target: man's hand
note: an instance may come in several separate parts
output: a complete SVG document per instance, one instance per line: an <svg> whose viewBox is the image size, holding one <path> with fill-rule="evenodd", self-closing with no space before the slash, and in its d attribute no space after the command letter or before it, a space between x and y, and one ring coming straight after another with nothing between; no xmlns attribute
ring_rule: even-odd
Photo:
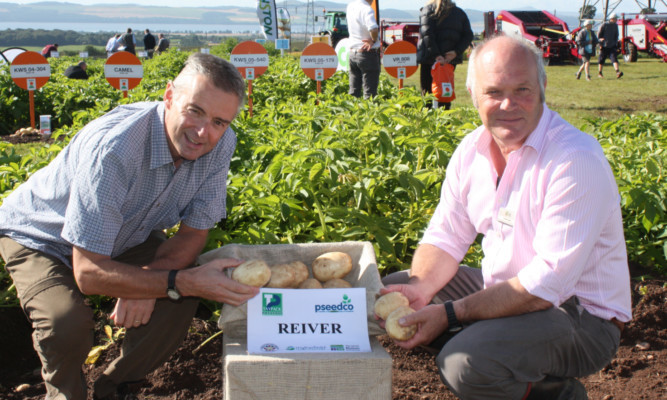
<svg viewBox="0 0 667 400"><path fill-rule="evenodd" d="M380 295L384 295L391 292L400 292L409 300L411 308L418 310L426 306L431 300L431 299L424 298L423 293L418 290L414 285L406 284L399 285L389 285L380 289Z"/></svg>
<svg viewBox="0 0 667 400"><path fill-rule="evenodd" d="M121 299L123 298L117 300L114 310L110 317L114 322L116 326L131 328L140 326L148 323L154 309L155 303L155 299Z"/></svg>
<svg viewBox="0 0 667 400"><path fill-rule="evenodd" d="M217 259L197 267L180 271L176 278L176 286L184 296L195 296L205 298L219 302L237 306L246 302L259 293L259 288L242 284L233 280L226 275L225 269L238 266L243 261L235 259Z"/></svg>
<svg viewBox="0 0 667 400"><path fill-rule="evenodd" d="M411 314L399 319L399 325L404 326L417 325L417 332L413 337L406 341L399 341L395 340L396 345L405 349L411 349L419 345L425 345L430 343L443 333L448 328L448 324L446 314L442 304L430 304Z"/></svg>

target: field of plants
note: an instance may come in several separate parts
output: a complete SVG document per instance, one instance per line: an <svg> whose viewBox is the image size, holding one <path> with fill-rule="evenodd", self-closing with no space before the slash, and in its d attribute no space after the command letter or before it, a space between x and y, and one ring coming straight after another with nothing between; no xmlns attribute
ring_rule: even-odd
<svg viewBox="0 0 667 400"><path fill-rule="evenodd" d="M439 198L440 188L450 156L462 137L481 124L475 110L464 103L465 68L457 69L457 88L463 95L453 111L433 110L413 86L399 91L396 81L383 74L378 97L368 102L347 95L347 76L339 72L322 84L322 94L315 94L315 84L301 72L297 57L280 57L272 48L269 70L253 82L253 117L243 110L233 124L239 139L228 182L227 217L211 230L206 251L229 243L253 244L352 241L369 241L374 244L381 274L408 268L414 251ZM615 119L601 118L592 110L589 117L578 119L577 125L600 141L616 177L620 191L629 261L643 276L634 275L636 280L667 277L667 156L667 118L664 113L641 112L622 114ZM122 103L161 99L167 81L177 74L189 54L174 50L144 62L144 79L125 99L103 79L104 60L89 60L90 81L67 80L61 73L78 58L51 59L52 79L35 94L36 114L52 114L52 141L17 145L0 140L0 200L54 158L76 132L87 123ZM12 83L8 71L1 71L0 80L0 139L29 124L28 93ZM0 307L17 305L14 288L0 261ZM229 40L211 49L212 53L227 59L236 41ZM577 82L554 82L553 76L573 74L548 68L550 83L563 90ZM473 246L464 262L478 266L481 254L478 246ZM215 319L221 305L204 303Z"/></svg>

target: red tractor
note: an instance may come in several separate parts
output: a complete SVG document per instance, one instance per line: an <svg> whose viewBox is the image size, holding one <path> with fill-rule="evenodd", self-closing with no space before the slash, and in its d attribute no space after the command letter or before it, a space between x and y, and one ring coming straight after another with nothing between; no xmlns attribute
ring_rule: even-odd
<svg viewBox="0 0 667 400"><path fill-rule="evenodd" d="M661 13L658 14L625 14L616 22L619 26L619 34L621 42L621 51L626 62L637 62L638 51L645 52L654 57L660 58L667 63L667 13Z"/></svg>

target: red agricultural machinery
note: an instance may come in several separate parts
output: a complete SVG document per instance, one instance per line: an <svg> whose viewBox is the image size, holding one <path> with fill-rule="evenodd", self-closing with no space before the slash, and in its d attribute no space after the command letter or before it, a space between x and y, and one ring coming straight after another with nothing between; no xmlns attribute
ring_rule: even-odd
<svg viewBox="0 0 667 400"><path fill-rule="evenodd" d="M662 58L663 62L667 62L667 13L661 13L657 14L625 14L616 22L619 26L619 34L621 42L621 51L626 62L636 62L639 51L644 52L653 57Z"/></svg>
<svg viewBox="0 0 667 400"><path fill-rule="evenodd" d="M419 39L420 33L419 34L420 26L419 22L408 22L388 21L382 20L380 25L380 31L381 37L380 37L383 47L385 47L397 41L407 41L416 46Z"/></svg>
<svg viewBox="0 0 667 400"><path fill-rule="evenodd" d="M494 12L487 12L485 19L485 35L503 34L520 38L533 43L542 51L545 64L558 63L578 63L578 55L576 43L568 27L566 22L546 11L507 11L503 10L494 18Z"/></svg>

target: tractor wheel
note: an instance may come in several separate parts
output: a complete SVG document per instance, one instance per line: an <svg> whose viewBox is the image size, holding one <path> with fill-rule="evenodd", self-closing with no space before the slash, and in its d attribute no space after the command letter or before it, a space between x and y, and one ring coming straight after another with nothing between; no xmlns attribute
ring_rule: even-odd
<svg viewBox="0 0 667 400"><path fill-rule="evenodd" d="M623 56L625 62L636 62L637 60L637 47L631 42L627 42L625 48L625 53Z"/></svg>

